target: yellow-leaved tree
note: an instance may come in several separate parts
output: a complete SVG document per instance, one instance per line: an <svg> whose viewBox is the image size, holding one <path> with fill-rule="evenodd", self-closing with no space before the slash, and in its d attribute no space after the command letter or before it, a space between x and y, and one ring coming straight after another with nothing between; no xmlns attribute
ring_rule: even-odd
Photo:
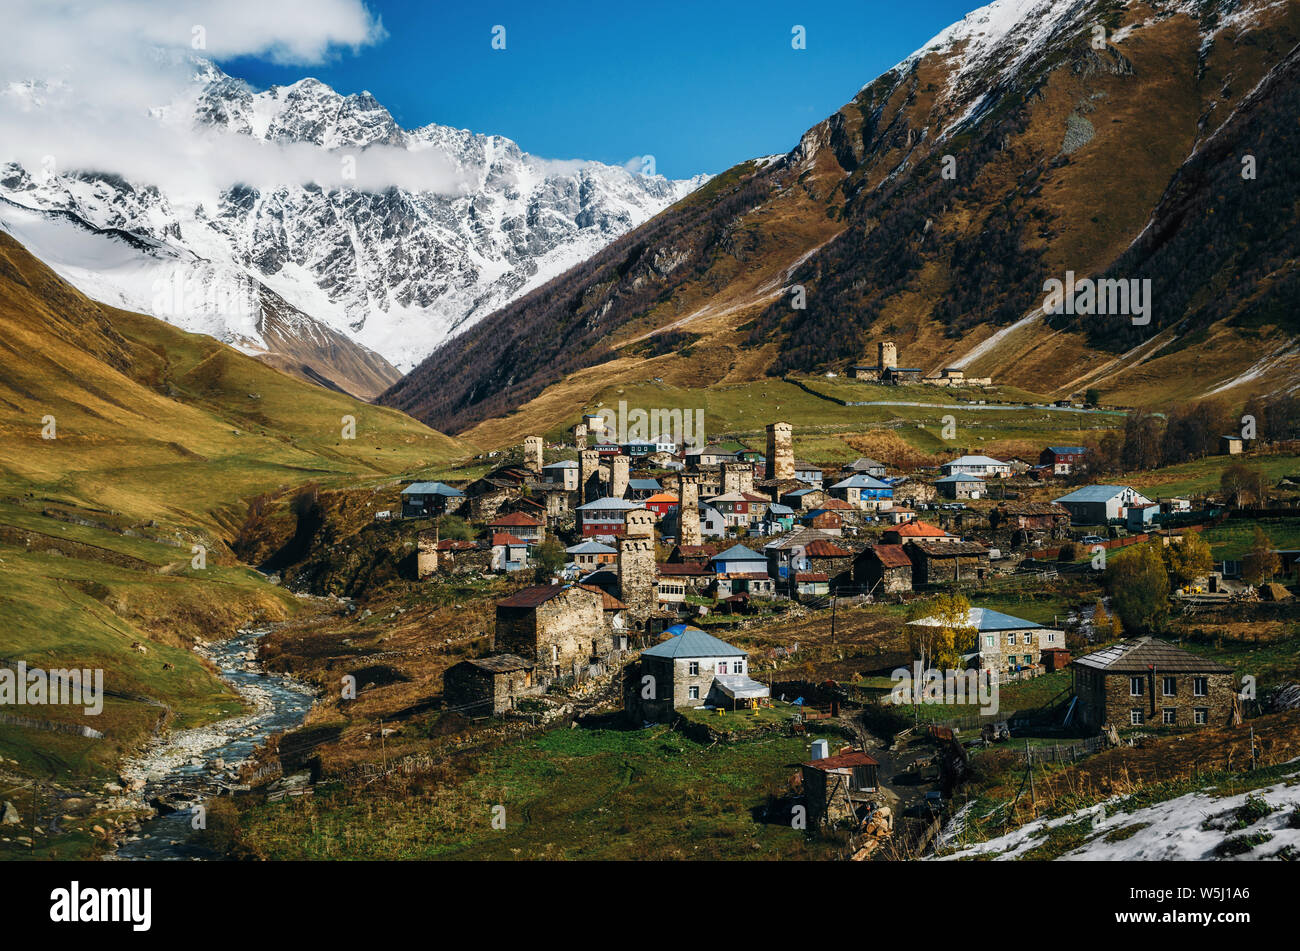
<svg viewBox="0 0 1300 951"><path fill-rule="evenodd" d="M975 648L976 629L969 623L970 604L967 598L959 593L944 593L933 599L923 602L916 602L909 608L907 628L910 648L925 670L961 669L961 655Z"/></svg>

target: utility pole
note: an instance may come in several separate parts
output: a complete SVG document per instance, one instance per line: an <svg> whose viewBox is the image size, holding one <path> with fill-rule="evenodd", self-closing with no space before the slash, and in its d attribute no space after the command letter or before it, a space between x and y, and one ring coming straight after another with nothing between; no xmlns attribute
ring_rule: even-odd
<svg viewBox="0 0 1300 951"><path fill-rule="evenodd" d="M1028 739L1026 739L1026 753L1031 796L1031 815L1036 816L1036 796L1033 771L1032 752Z"/></svg>

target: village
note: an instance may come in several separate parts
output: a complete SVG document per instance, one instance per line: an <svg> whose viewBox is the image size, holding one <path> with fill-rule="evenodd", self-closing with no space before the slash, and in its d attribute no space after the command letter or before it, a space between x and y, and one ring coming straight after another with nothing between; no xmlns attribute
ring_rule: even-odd
<svg viewBox="0 0 1300 951"><path fill-rule="evenodd" d="M843 858L914 858L932 847L983 750L1015 751L1016 771L1077 760L1157 733L1240 728L1268 706L1249 686L1257 673L1124 624L1106 585L1106 561L1151 548L1181 567L1165 600L1177 611L1214 613L1248 604L1288 612L1297 551L1269 549L1269 580L1247 581L1241 560L1212 561L1199 534L1233 515L1222 498L1150 498L1129 485L1088 482L1085 446L1052 445L1030 460L959 452L933 469L903 471L882 460L860 457L830 468L794 457L792 424L770 422L762 449L732 439L688 446L663 433L619 443L606 415L590 413L559 443L531 436L484 475L466 482L412 481L400 487L400 507L373 512L374 530L401 534L415 549L410 575L421 585L490 585L490 629L477 633L470 654L442 670L442 714L517 736L566 724L639 731L664 726L701 742L739 744L774 734L798 738L806 751L781 795L770 796L763 818L832 839ZM1021 819L1038 811L1027 792L1010 806ZM1241 441L1225 436L1222 454L1239 455ZM874 635L855 645L862 617Z"/></svg>

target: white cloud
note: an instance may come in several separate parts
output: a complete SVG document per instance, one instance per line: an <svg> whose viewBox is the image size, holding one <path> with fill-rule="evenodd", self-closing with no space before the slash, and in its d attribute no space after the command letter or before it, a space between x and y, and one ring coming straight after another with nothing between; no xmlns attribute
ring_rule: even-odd
<svg viewBox="0 0 1300 951"><path fill-rule="evenodd" d="M62 0L6 0L6 28L0 31L0 161L17 161L35 174L49 157L59 172L82 169L121 174L136 183L158 185L168 196L211 200L223 189L240 182L264 188L309 182L378 190L394 184L420 191L458 191L466 183L440 153L373 146L357 156L354 179L344 179L341 153L306 144L275 145L234 133L194 132L188 107L196 56L217 59L248 55L306 67L384 39L382 23L358 0L113 0L91 3Z"/></svg>

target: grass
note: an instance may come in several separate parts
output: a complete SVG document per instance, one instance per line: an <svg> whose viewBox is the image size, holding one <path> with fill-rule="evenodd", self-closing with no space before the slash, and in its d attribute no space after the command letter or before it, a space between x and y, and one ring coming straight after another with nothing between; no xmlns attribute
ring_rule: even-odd
<svg viewBox="0 0 1300 951"><path fill-rule="evenodd" d="M705 747L665 727L636 731L563 729L507 744L478 758L473 773L457 785L388 793L382 789L318 791L314 798L255 806L239 816L238 838L255 846L256 854L271 859L560 859L609 860L644 859L802 859L831 857L827 847L782 823L764 824L755 817L771 793L781 791L808 751L805 740L780 737ZM493 806L504 807L505 828L493 829Z"/></svg>

